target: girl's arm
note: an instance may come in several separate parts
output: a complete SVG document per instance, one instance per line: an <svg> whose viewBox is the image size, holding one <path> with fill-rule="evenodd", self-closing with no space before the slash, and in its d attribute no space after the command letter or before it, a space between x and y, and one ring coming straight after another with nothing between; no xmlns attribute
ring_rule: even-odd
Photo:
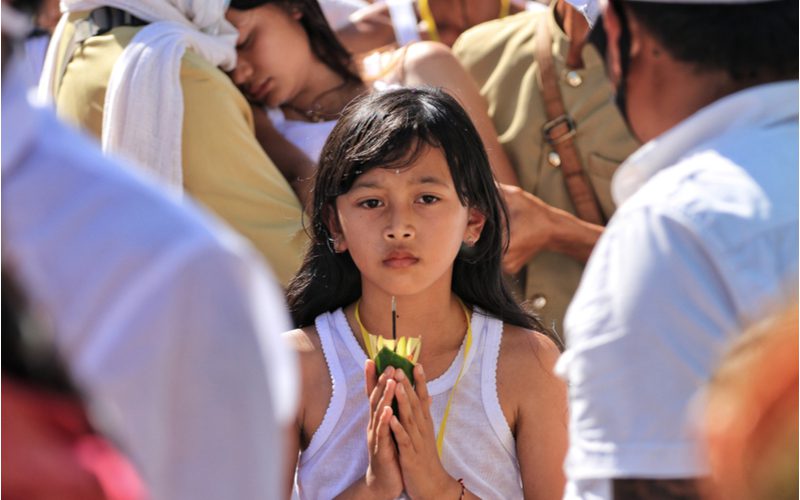
<svg viewBox="0 0 800 500"><path fill-rule="evenodd" d="M402 83L407 86L422 85L441 87L456 99L466 110L480 135L488 155L491 167L496 180L504 184L519 186L519 179L498 139L496 131L488 113L488 107L477 86L446 45L435 42L418 42L409 45L406 49L405 59L400 65Z"/></svg>
<svg viewBox="0 0 800 500"><path fill-rule="evenodd" d="M295 422L286 430L284 444L284 460L285 464L284 479L284 486L287 499L291 497L300 450L307 447L312 436L321 424L332 396L332 387L330 373L322 351L321 341L315 327L309 327L302 329L296 329L283 335L298 355L301 380L299 402Z"/></svg>
<svg viewBox="0 0 800 500"><path fill-rule="evenodd" d="M562 498L565 481L563 467L567 447L567 423L568 413L566 384L552 372L560 353L553 342L542 334L507 325L504 330L497 370L497 383L501 406L514 433L525 499Z"/></svg>

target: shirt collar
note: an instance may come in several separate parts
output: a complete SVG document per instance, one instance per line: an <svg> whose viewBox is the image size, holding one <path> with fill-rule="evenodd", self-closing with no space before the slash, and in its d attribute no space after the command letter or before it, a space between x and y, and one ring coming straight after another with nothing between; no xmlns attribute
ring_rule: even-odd
<svg viewBox="0 0 800 500"><path fill-rule="evenodd" d="M33 106L31 100L35 89L32 85L30 75L25 64L24 55L21 50L16 51L4 72L2 81L1 102L2 136L1 141L2 173L6 174L22 162L22 158L38 138L37 133L41 129L40 124L44 110Z"/></svg>
<svg viewBox="0 0 800 500"><path fill-rule="evenodd" d="M714 138L740 128L758 128L790 119L798 120L798 81L786 81L755 86L735 93L718 100L703 108L671 129L645 144L630 156L619 168L612 181L612 193L618 206L630 197L651 178L660 171L676 163L702 144Z"/></svg>

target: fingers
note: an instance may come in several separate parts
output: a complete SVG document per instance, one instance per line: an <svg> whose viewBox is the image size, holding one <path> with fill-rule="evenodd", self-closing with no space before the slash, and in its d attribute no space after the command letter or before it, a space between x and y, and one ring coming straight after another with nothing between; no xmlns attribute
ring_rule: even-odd
<svg viewBox="0 0 800 500"><path fill-rule="evenodd" d="M394 395L394 390L396 383L392 378L394 374L394 369L389 366L377 380L377 384L373 386L369 394L370 412L371 417L369 427L372 430L376 424L376 415L381 407L386 406L383 402L386 400L386 394L389 389L389 382L391 382L391 391L392 395L388 400L387 404L391 404L391 399ZM369 387L369 377L367 377L367 383ZM365 372L368 370L365 365Z"/></svg>
<svg viewBox="0 0 800 500"><path fill-rule="evenodd" d="M411 437L396 416L392 416L389 422L390 427L395 439L399 453L399 457L402 464L408 461L410 457L414 457L415 449Z"/></svg>
<svg viewBox="0 0 800 500"><path fill-rule="evenodd" d="M391 425L390 424L391 420L395 418L393 414L391 406L385 406L378 414L378 419L376 428L377 442L377 447L376 452L380 452L382 450L391 450L392 448L390 429Z"/></svg>
<svg viewBox="0 0 800 500"><path fill-rule="evenodd" d="M377 383L376 368L375 364L373 360L368 359L365 363L364 371L365 375L365 382L366 394L369 399Z"/></svg>
<svg viewBox="0 0 800 500"><path fill-rule="evenodd" d="M391 406L391 402L395 396L396 382L390 379L386 383L386 388L382 396L379 401L378 408L373 415L374 422L373 427L375 435L373 441L375 448L373 451L376 455L387 456L391 456L394 449L391 442L390 432L390 421L393 417L393 412Z"/></svg>
<svg viewBox="0 0 800 500"><path fill-rule="evenodd" d="M428 411L430 407L431 399L427 389L427 382L422 364L417 364L414 369L414 374L416 389L416 393L419 401L423 401Z"/></svg>

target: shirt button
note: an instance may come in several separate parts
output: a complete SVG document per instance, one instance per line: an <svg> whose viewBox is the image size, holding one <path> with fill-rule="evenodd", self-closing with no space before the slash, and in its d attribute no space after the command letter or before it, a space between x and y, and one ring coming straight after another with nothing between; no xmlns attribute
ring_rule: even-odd
<svg viewBox="0 0 800 500"><path fill-rule="evenodd" d="M554 151L550 151L547 156L547 160L550 165L554 167L558 167L561 165L561 161L560 157L558 153Z"/></svg>
<svg viewBox="0 0 800 500"><path fill-rule="evenodd" d="M538 311L543 309L547 304L547 298L542 294L534 294L531 300L531 304L534 309Z"/></svg>
<svg viewBox="0 0 800 500"><path fill-rule="evenodd" d="M569 71L566 75L566 80L568 84L572 87L579 87L582 83L582 78L578 72L574 71Z"/></svg>

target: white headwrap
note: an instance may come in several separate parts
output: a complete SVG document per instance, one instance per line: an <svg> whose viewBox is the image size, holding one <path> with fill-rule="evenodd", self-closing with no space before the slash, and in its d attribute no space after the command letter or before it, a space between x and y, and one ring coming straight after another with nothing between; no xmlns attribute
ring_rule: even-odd
<svg viewBox="0 0 800 500"><path fill-rule="evenodd" d="M60 6L64 14L56 29L46 58L39 89L39 97L45 101L52 100L60 69L55 67L56 54L61 45L68 13L89 10L105 6L119 8L150 23L136 34L115 63L107 87L104 106L102 132L102 148L104 152L118 154L146 167L167 183L182 191L182 154L183 95L180 79L181 60L186 49L190 48L213 65L230 71L235 65L237 31L223 18L227 2L223 0L62 0Z"/></svg>

